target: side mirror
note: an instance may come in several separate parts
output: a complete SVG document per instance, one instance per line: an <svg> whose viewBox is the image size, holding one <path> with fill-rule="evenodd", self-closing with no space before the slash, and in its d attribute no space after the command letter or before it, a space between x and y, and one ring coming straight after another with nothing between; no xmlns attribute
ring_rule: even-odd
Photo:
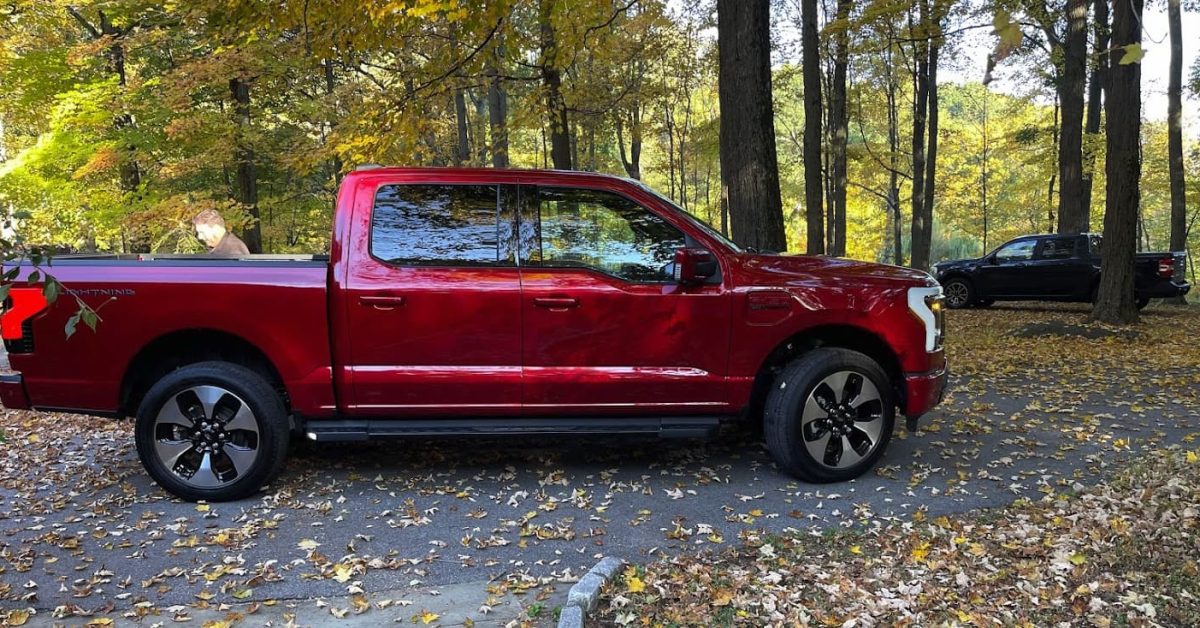
<svg viewBox="0 0 1200 628"><path fill-rule="evenodd" d="M718 270L718 265L714 256L707 249L686 247L677 249L675 253L673 275L676 282L682 285L693 285L702 283L716 274Z"/></svg>
<svg viewBox="0 0 1200 628"><path fill-rule="evenodd" d="M995 254L988 256L986 260L989 264L994 265L998 264L999 262L998 258Z"/></svg>

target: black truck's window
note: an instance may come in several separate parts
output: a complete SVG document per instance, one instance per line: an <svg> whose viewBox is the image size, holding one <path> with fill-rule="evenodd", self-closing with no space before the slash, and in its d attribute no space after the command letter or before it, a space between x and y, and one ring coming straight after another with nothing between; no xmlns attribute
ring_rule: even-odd
<svg viewBox="0 0 1200 628"><path fill-rule="evenodd" d="M576 189L539 188L533 203L527 203L522 215L522 262L534 266L567 266L590 267L620 278L635 282L663 282L672 280L670 265L678 248L685 246L684 234L654 213L619 195L600 191Z"/></svg>
<svg viewBox="0 0 1200 628"><path fill-rule="evenodd" d="M510 263L506 242L511 221L500 214L503 204L502 188L495 186L454 185L385 185L378 189L372 214L370 252L376 258L396 265L439 265L456 266L505 265Z"/></svg>
<svg viewBox="0 0 1200 628"><path fill-rule="evenodd" d="M1068 259L1074 257L1076 245L1078 238L1072 237L1068 238L1048 238L1043 241L1042 248L1040 254L1040 259Z"/></svg>
<svg viewBox="0 0 1200 628"><path fill-rule="evenodd" d="M1037 241L1033 239L1008 243L997 251L996 256L1000 262L1031 260Z"/></svg>

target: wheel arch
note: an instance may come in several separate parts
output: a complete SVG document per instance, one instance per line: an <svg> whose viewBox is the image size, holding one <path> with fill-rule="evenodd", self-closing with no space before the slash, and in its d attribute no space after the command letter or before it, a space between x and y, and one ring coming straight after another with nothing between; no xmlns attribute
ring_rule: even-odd
<svg viewBox="0 0 1200 628"><path fill-rule="evenodd" d="M961 280L967 283L974 291L978 292L978 284L972 276L965 271L959 270L953 270L955 271L950 271L938 282L944 286L944 284L952 280Z"/></svg>
<svg viewBox="0 0 1200 628"><path fill-rule="evenodd" d="M779 343L764 359L756 374L749 407L750 417L760 415L771 385L784 366L804 354L817 348L826 347L849 349L864 354L879 364L888 375L898 405L903 409L905 401L904 377L899 356L883 338L873 331L863 327L847 324L823 324L799 331Z"/></svg>
<svg viewBox="0 0 1200 628"><path fill-rule="evenodd" d="M196 328L173 331L159 336L140 349L130 361L122 376L119 401L120 411L127 416L133 416L149 388L163 376L183 366L208 361L219 361L242 365L259 374L279 392L286 408L291 408L284 382L277 367L260 348L238 335L222 330Z"/></svg>

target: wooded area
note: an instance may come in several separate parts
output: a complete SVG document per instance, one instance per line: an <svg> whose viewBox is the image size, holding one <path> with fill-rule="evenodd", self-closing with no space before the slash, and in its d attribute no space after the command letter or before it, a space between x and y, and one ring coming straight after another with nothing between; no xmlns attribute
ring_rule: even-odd
<svg viewBox="0 0 1200 628"><path fill-rule="evenodd" d="M1200 88L1200 67L1183 74L1181 11L1197 9L1180 0L1160 0L1170 13L1172 62L1168 121L1141 122L1142 3L1075 0L619 0L292 2L213 0L165 4L143 0L12 1L0 5L0 202L24 241L66 250L196 252L190 218L206 207L220 210L255 252L315 251L326 247L334 192L341 175L358 164L545 167L617 173L644 180L746 246L886 261L926 269L937 259L978 255L1009 238L1029 232L1079 232L1104 226L1112 255L1132 255L1136 247L1194 251L1200 176L1200 142L1182 132L1182 93ZM938 77L969 36L990 37L996 47L980 80L957 84ZM1126 322L1136 316L1124 287L1132 278L1105 274L1099 318ZM988 88L992 73L1017 77L1020 91Z"/></svg>

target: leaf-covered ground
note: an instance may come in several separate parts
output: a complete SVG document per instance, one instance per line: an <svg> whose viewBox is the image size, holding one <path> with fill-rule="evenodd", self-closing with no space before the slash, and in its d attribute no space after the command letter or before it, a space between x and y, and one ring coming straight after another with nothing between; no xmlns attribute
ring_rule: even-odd
<svg viewBox="0 0 1200 628"><path fill-rule="evenodd" d="M1015 482L1035 482L1042 494L999 508L936 516L920 507L904 518L863 517L855 527L821 532L799 529L746 532L738 545L724 550L683 553L631 568L607 588L601 609L604 623L622 625L798 625L859 626L888 625L1200 625L1200 379L1200 316L1192 310L1153 309L1132 331L1086 324L1074 306L1047 311L1016 306L951 314L951 360L959 378L954 413L931 425L945 460L947 450L970 448L969 432L999 430L1057 441L1048 457L1071 457L1099 442L1105 445L1086 458L1089 466L1111 468L1092 484L1086 471L1009 475L1010 456L1001 456L974 477L1006 476ZM997 412L993 404L979 400L1000 395L1028 400L1018 413ZM1049 445L1014 435L1032 453Z"/></svg>
<svg viewBox="0 0 1200 628"><path fill-rule="evenodd" d="M629 569L608 588L600 612L606 625L816 625L839 626L908 625L1139 625L1200 626L1200 467L1195 450L1152 453L1106 482L1077 491L1055 492L1034 503L1026 500L994 512L929 518L920 511L909 521L831 534L748 534L736 550L704 555L686 554Z"/></svg>
<svg viewBox="0 0 1200 628"><path fill-rule="evenodd" d="M1200 424L1200 312L1154 306L1134 334L1084 325L1082 308L1004 306L985 311L951 312L949 345L954 388L942 407L923 420L920 434L897 433L878 470L852 483L828 486L807 485L779 472L759 442L737 431L712 441L527 439L410 441L326 447L295 453L281 479L256 498L226 504L196 505L173 500L151 483L136 460L129 423L56 414L2 411L0 422L0 618L10 623L56 616L71 624L107 619L170 622L221 609L251 625L276 604L304 605L324 614L420 625L445 623L418 600L451 585L476 585L481 595L464 616L484 625L508 610L521 621L549 622L558 599L550 587L573 580L606 554L649 565L659 557L689 557L796 534L819 541L834 531L860 536L858 560L880 551L882 529L928 526L948 515L956 525L979 525L977 510L1084 491L1154 449L1193 449ZM942 547L931 539L926 560L937 561ZM930 576L925 591L943 595L939 579ZM1031 553L1028 568L1052 569ZM660 584L650 572L643 582L651 593ZM1165 607L1155 602L1160 622L1170 623ZM1085 553L1085 568L1096 568L1098 559ZM648 600L633 597L626 614ZM781 555L790 550L782 541L771 544ZM892 551L910 551L897 536Z"/></svg>

